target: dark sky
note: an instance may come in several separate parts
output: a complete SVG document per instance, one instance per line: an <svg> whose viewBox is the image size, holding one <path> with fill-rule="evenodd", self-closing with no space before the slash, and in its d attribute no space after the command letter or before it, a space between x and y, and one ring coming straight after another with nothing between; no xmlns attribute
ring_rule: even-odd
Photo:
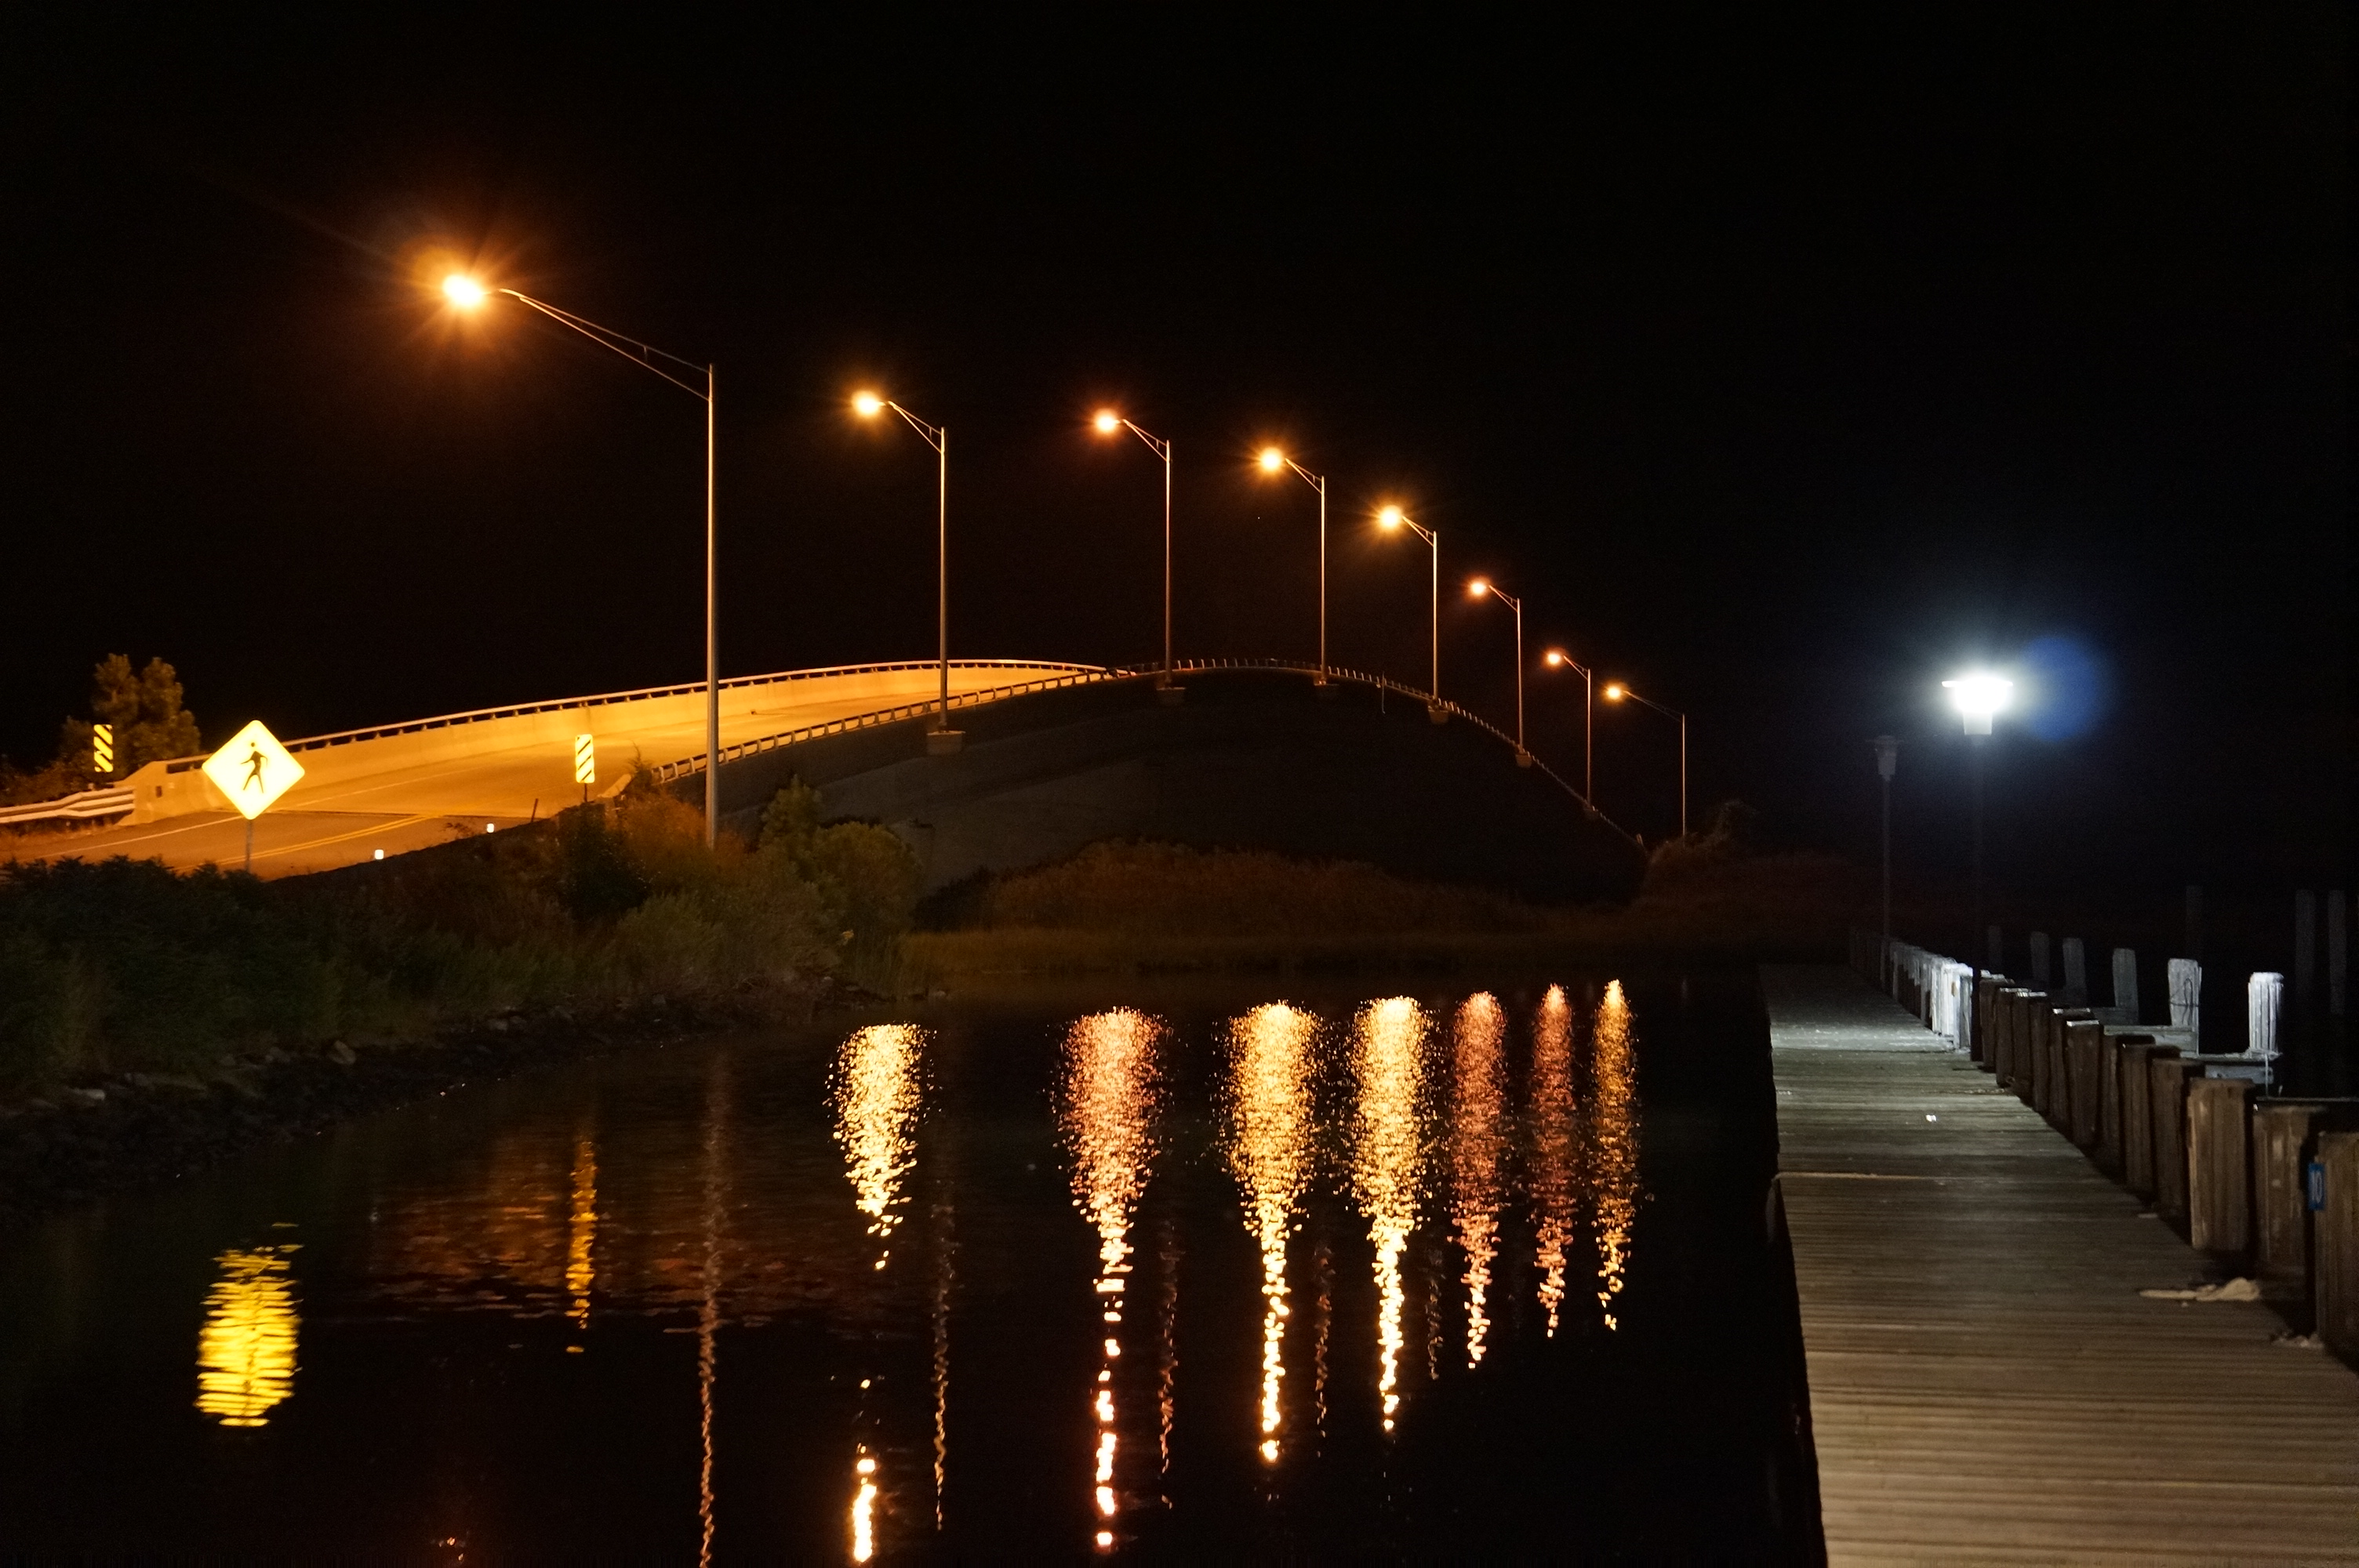
<svg viewBox="0 0 2359 1568"><path fill-rule="evenodd" d="M724 674L932 654L931 457L911 434L849 420L845 395L873 384L951 429L952 653L1128 662L1157 650L1158 472L1144 448L1095 441L1081 422L1103 399L1177 442L1180 655L1312 655L1315 502L1245 464L1272 436L1332 478L1333 658L1422 682L1424 555L1366 526L1385 498L1442 531L1445 589L1480 570L1527 597L1527 651L1556 643L1691 715L1695 801L1750 801L1774 840L1864 849L1873 844L1872 734L1901 733L1904 860L1926 876L1958 861L1962 753L1937 682L1967 662L2062 650L2039 730L2005 724L1993 767L1995 851L2017 879L2277 879L2347 867L2349 775L2344 41L2336 7L2141 6L1742 19L1659 11L1526 27L1473 17L1201 20L1192 13L739 29L601 12L529 27L426 9L288 20L9 20L1 58L10 338L0 752L38 761L103 653L172 658L211 738L254 716L296 734L701 675L701 409L689 396L514 309L458 329L419 286L438 253L720 370ZM1617 708L1599 714L1599 802L1651 838L1675 811L1672 726ZM1504 611L1445 596L1443 691L1509 722L1514 648ZM1578 770L1577 687L1535 675L1528 692L1535 748Z"/></svg>

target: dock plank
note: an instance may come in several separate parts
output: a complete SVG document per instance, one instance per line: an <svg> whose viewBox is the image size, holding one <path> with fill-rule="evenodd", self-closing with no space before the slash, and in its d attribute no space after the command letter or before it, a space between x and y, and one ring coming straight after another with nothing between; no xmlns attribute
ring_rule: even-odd
<svg viewBox="0 0 2359 1568"><path fill-rule="evenodd" d="M1841 968L1765 967L1780 1145L1779 1181L1794 1251L1826 1543L1831 1563L2359 1563L2359 1376L2322 1351L2272 1342L2284 1325L2259 1303L2184 1303L2140 1297L2142 1288L2185 1286L2200 1273L2196 1254L2046 1122L1901 1009Z"/></svg>

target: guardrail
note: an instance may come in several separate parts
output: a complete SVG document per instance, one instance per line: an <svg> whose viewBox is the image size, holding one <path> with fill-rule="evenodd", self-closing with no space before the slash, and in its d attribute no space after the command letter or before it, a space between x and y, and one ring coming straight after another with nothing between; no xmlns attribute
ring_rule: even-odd
<svg viewBox="0 0 2359 1568"><path fill-rule="evenodd" d="M10 807L0 807L0 826L18 826L40 821L60 819L77 821L126 814L133 808L134 792L128 785L88 790L49 801Z"/></svg>
<svg viewBox="0 0 2359 1568"><path fill-rule="evenodd" d="M940 709L938 697L781 732L722 749L722 763L810 740L919 717ZM952 695L951 707L963 708L1063 687L1152 678L1153 669L1069 665L1073 674ZM1457 705L1385 676L1331 665L1325 675L1409 697L1475 727L1525 755L1530 755L1506 731ZM1172 673L1254 670L1318 675L1321 667L1311 663L1277 660L1220 659L1175 661ZM701 772L706 764L703 753L647 769L658 782L667 784ZM1609 821L1562 777L1533 756L1530 765L1593 816ZM953 661L954 667L1056 667L1044 665L1023 665L1013 661L979 661L965 665ZM879 668L930 667L921 665Z"/></svg>

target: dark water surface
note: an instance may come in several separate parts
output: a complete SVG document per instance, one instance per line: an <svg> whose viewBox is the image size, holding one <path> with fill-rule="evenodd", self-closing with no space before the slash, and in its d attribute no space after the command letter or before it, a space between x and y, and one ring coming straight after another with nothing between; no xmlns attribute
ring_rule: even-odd
<svg viewBox="0 0 2359 1568"><path fill-rule="evenodd" d="M1762 1227L1773 1134L1765 1036L1750 977L1656 981L1572 976L1385 993L1332 982L1114 983L945 1003L810 1030L653 1051L462 1092L12 1238L0 1265L0 1534L16 1552L415 1561L756 1561L1785 1556L1813 1525L1794 1421L1796 1331Z"/></svg>

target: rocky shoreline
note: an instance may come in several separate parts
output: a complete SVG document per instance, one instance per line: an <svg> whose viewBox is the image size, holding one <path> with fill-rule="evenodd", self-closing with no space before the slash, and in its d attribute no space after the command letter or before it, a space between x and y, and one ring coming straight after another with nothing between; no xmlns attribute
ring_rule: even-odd
<svg viewBox="0 0 2359 1568"><path fill-rule="evenodd" d="M636 1048L689 1041L735 1028L777 1023L877 1000L854 988L826 982L783 1006L777 997L736 1005L650 1003L597 1011L506 1013L422 1041L348 1044L340 1040L303 1053L273 1048L255 1055L224 1058L207 1075L127 1073L0 1108L0 1233L15 1230L78 1203L185 1176L261 1147L313 1135L354 1118L407 1105L460 1087Z"/></svg>

